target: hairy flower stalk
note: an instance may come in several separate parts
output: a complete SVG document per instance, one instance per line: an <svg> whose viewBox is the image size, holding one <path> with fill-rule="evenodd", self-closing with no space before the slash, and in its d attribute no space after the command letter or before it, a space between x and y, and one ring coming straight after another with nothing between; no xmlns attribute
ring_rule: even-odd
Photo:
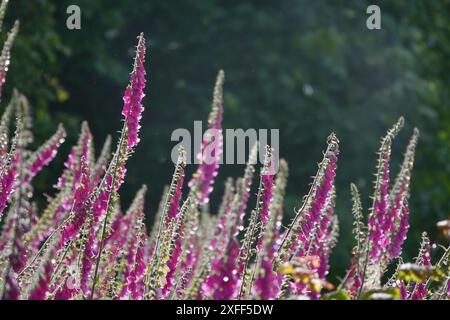
<svg viewBox="0 0 450 320"><path fill-rule="evenodd" d="M208 123L208 129L205 133L199 153L197 157L200 162L196 173L194 173L189 185L199 204L203 205L209 202L209 196L213 189L214 180L218 173L219 163L222 155L223 143L222 129L223 107L223 92L224 72L220 69L214 89L212 110L209 116Z"/></svg>
<svg viewBox="0 0 450 320"><path fill-rule="evenodd" d="M348 289L351 295L355 295L362 281L362 272L364 264L364 248L368 245L367 240L367 231L363 222L363 217L361 200L358 188L355 184L351 183L351 192L353 205L352 208L352 212L354 219L353 225L354 227L352 231L357 244L352 251L352 262L346 277L340 286Z"/></svg>
<svg viewBox="0 0 450 320"><path fill-rule="evenodd" d="M13 28L10 31L7 36L7 38L3 46L0 57L0 98L1 98L3 86L5 82L6 78L6 75L9 67L11 56L11 51L13 43L17 34L19 30L19 22L15 21Z"/></svg>
<svg viewBox="0 0 450 320"><path fill-rule="evenodd" d="M255 170L254 166L257 160L258 144L259 143L255 143L250 152L249 156L244 173L243 179L240 179L240 183L237 188L237 191L234 197L231 210L233 223L233 235L237 237L239 233L243 230L245 212L250 195L250 190L253 182L253 178Z"/></svg>
<svg viewBox="0 0 450 320"><path fill-rule="evenodd" d="M270 224L269 229L273 231L267 234L272 237L275 244L280 245L280 238L282 223L284 208L284 200L286 189L288 175L289 171L287 162L283 159L280 159L279 170L276 177L274 190L273 193L273 200L270 206L269 210L271 214L271 217L269 221Z"/></svg>

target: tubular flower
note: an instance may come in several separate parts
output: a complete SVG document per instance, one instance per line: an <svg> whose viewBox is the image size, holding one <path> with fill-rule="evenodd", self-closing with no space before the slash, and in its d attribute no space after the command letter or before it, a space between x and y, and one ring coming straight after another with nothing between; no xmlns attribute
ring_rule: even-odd
<svg viewBox="0 0 450 320"><path fill-rule="evenodd" d="M297 212L288 229L284 235L278 250L277 264L284 262L293 256L302 256L306 253L309 246L310 236L316 236L312 231L316 230L323 213L326 208L332 194L332 190L334 181L337 157L339 153L339 141L333 132L328 138L328 146L313 182L310 190L304 201L302 208Z"/></svg>
<svg viewBox="0 0 450 320"><path fill-rule="evenodd" d="M142 239L145 234L145 231L143 227L144 209L144 197L147 190L147 186L143 186L136 195L126 215L130 217L130 221L133 232L129 233L129 237L126 249L127 250L126 259L127 259L123 276L125 280L125 284L122 288L119 297L120 299L127 298L132 293L134 288L129 288L134 285L137 280L134 272L137 266L137 260L136 260L139 249L142 245Z"/></svg>
<svg viewBox="0 0 450 320"><path fill-rule="evenodd" d="M258 299L267 300L272 300L276 298L280 290L280 283L279 278L273 270L273 263L272 265L273 257L273 246L269 246L265 248L266 252L261 262L259 273L255 281L255 292Z"/></svg>
<svg viewBox="0 0 450 320"><path fill-rule="evenodd" d="M219 163L222 155L223 143L222 128L223 106L223 92L224 73L221 69L218 74L214 90L213 105L208 121L209 127L204 136L200 150L197 157L200 162L197 171L193 176L191 181L189 182L189 186L196 197L199 204L205 204L209 202L209 194L212 193L214 180L218 173Z"/></svg>
<svg viewBox="0 0 450 320"><path fill-rule="evenodd" d="M128 147L130 150L134 148L139 141L138 134L140 127L140 122L144 108L141 102L145 95L143 91L145 87L146 81L145 77L146 73L144 66L146 49L145 39L142 34L137 38L139 39L136 51L136 55L134 64L134 68L131 74L130 84L126 88L123 98L124 104L122 111L122 115L125 117L128 133Z"/></svg>
<svg viewBox="0 0 450 320"><path fill-rule="evenodd" d="M260 220L260 227L261 231L258 237L257 250L261 250L263 245L265 233L266 233L266 227L269 222L270 216L269 210L272 200L273 194L274 182L275 170L274 172L275 165L270 146L266 146L266 151L263 170L261 172L261 189L259 209L260 213L259 222Z"/></svg>
<svg viewBox="0 0 450 320"><path fill-rule="evenodd" d="M56 155L59 147L65 140L66 133L62 125L59 126L55 134L47 141L33 154L32 154L28 160L29 166L28 173L23 182L28 183L35 175L41 171L43 167L48 165L53 159Z"/></svg>
<svg viewBox="0 0 450 320"><path fill-rule="evenodd" d="M239 279L237 267L237 263L240 247L238 241L233 237L228 244L227 249L227 255L222 258L212 262L212 268L213 272L204 283L203 290L207 296L211 296L214 300L230 300L236 298L239 283Z"/></svg>
<svg viewBox="0 0 450 320"><path fill-rule="evenodd" d="M410 183L414 161L415 149L417 144L419 133L418 129L415 129L406 150L403 163L392 190L389 196L389 207L391 212L392 224L391 230L389 258L393 259L400 256L403 243L406 238L406 236L409 226L408 222L409 216L408 200ZM388 227L384 229L389 229Z"/></svg>
<svg viewBox="0 0 450 320"><path fill-rule="evenodd" d="M419 251L419 254L416 260L416 264L420 266L427 267L432 267L431 260L431 248L430 241L425 231L422 236L422 240L421 247ZM411 300L425 300L429 293L429 292L426 286L426 283L422 282L418 282L414 284L414 285L410 296Z"/></svg>
<svg viewBox="0 0 450 320"><path fill-rule="evenodd" d="M369 238L371 246L370 255L372 263L374 263L379 260L381 252L383 251L386 245L386 239L390 234L390 230L392 226L392 218L390 213L388 213L388 200L389 178L389 165L391 153L391 145L393 140L403 126L404 120L402 116L393 127L388 131L386 136L382 140L379 155L373 200L373 205L369 216L369 220L368 224L369 228Z"/></svg>

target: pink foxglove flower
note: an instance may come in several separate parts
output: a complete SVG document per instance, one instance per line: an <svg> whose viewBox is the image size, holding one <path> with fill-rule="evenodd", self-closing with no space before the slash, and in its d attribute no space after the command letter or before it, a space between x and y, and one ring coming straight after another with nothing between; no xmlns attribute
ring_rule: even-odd
<svg viewBox="0 0 450 320"><path fill-rule="evenodd" d="M141 102L145 95L143 91L145 87L146 81L145 77L146 73L144 66L146 49L146 43L143 34L140 34L136 52L136 56L134 64L134 68L131 74L130 84L126 88L123 98L124 104L122 114L125 118L128 131L128 148L131 149L139 142L138 134L140 127L140 122L144 108Z"/></svg>
<svg viewBox="0 0 450 320"><path fill-rule="evenodd" d="M389 172L391 152L391 145L393 140L403 126L404 120L402 116L395 125L388 131L387 135L383 138L379 152L379 157L378 161L376 178L374 195L373 196L373 204L368 223L369 229L370 252L370 256L372 263L376 262L380 258L380 254L387 248L387 240L390 234L390 230L393 225L392 212L388 212L388 206Z"/></svg>
<svg viewBox="0 0 450 320"><path fill-rule="evenodd" d="M197 156L200 162L197 171L193 176L191 181L189 182L189 186L197 198L198 204L206 204L209 200L209 194L212 193L214 180L218 173L219 163L222 155L223 143L222 128L223 106L223 91L224 72L221 70L218 74L214 91L213 106L208 120L209 128L205 133L199 154Z"/></svg>
<svg viewBox="0 0 450 320"><path fill-rule="evenodd" d="M27 174L23 183L27 183L31 181L31 179L53 160L57 153L57 150L62 143L63 143L65 139L66 133L62 125L59 126L55 134L38 149L35 153L31 155L28 161L29 165L28 174Z"/></svg>
<svg viewBox="0 0 450 320"><path fill-rule="evenodd" d="M240 247L238 241L233 238L230 241L227 247L227 255L222 258L212 262L212 268L213 272L206 281L203 287L205 294L209 296L210 295L216 300L228 300L235 299L239 288L239 277L236 263L238 258Z"/></svg>

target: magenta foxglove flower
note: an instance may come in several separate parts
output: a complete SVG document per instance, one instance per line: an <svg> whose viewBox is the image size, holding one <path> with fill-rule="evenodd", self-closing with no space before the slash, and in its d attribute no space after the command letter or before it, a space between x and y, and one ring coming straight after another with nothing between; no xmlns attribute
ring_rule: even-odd
<svg viewBox="0 0 450 320"><path fill-rule="evenodd" d="M32 289L28 298L30 300L44 300L47 298L46 295L49 290L51 278L52 273L54 269L54 266L51 259L47 259L49 260L45 261L43 269L41 271L39 279L36 286ZM50 257L52 254L51 252Z"/></svg>
<svg viewBox="0 0 450 320"><path fill-rule="evenodd" d="M392 235L390 251L390 257L393 258L400 256L403 244L406 238L409 227L409 211L408 204L404 203L401 210L400 217L399 227L396 233Z"/></svg>
<svg viewBox="0 0 450 320"><path fill-rule="evenodd" d="M131 295L132 299L137 300L142 300L144 293L144 277L147 267L148 257L145 253L147 240L147 236L145 233L145 225L141 225L143 229L136 253L135 262L133 273L131 277L134 280L130 282L129 288Z"/></svg>
<svg viewBox="0 0 450 320"><path fill-rule="evenodd" d="M197 156L200 162L197 171L193 176L189 184L189 186L194 193L199 204L206 204L209 200L209 195L213 189L214 180L218 173L219 163L222 155L223 143L222 129L223 103L222 90L224 78L224 72L221 70L218 74L214 91L213 106L208 120L209 128L206 132L203 139L199 154Z"/></svg>
<svg viewBox="0 0 450 320"><path fill-rule="evenodd" d="M1 187L0 191L0 220L1 218L4 210L13 192L13 188L17 174L17 168L14 166L10 166L9 170L7 170L5 174L1 177L0 186Z"/></svg>
<svg viewBox="0 0 450 320"><path fill-rule="evenodd" d="M28 173L22 183L27 183L31 181L31 179L53 160L57 153L57 150L62 143L63 143L65 139L66 133L62 125L59 126L55 134L48 140L32 155L28 161L29 165Z"/></svg>
<svg viewBox="0 0 450 320"><path fill-rule="evenodd" d="M235 299L239 288L239 279L237 261L239 254L240 246L238 242L235 238L232 238L227 247L227 254L223 258L212 261L212 272L203 285L203 290L206 296L211 296L216 300L228 300Z"/></svg>
<svg viewBox="0 0 450 320"><path fill-rule="evenodd" d="M264 167L261 173L261 182L262 192L261 196L260 221L262 233L258 240L257 246L257 250L262 250L265 234L265 228L269 221L270 217L269 209L273 198L274 178L275 174L274 169L274 160L272 157L272 151L268 145L266 148L266 156Z"/></svg>
<svg viewBox="0 0 450 320"><path fill-rule="evenodd" d="M390 235L391 229L395 228L393 212L388 210L388 194L390 178L389 176L390 170L391 146L393 140L403 126L404 120L402 116L393 127L388 131L386 136L382 140L381 146L379 150L379 156L377 168L376 181L373 199L373 205L369 217L368 225L369 229L370 253L371 262L374 263L378 261L382 252L387 250L388 242Z"/></svg>
<svg viewBox="0 0 450 320"><path fill-rule="evenodd" d="M256 294L258 298L265 300L272 300L276 298L280 290L280 278L273 270L273 262L272 264L273 256L273 246L269 246L264 249L266 252L261 262L261 269L255 281L254 289Z"/></svg>
<svg viewBox="0 0 450 320"><path fill-rule="evenodd" d="M122 114L125 118L128 131L128 148L131 149L139 142L138 134L140 127L140 122L144 108L141 102L145 95L143 91L145 87L146 81L145 77L146 73L144 66L146 49L145 39L142 34L138 37L139 39L136 51L136 55L134 64L134 68L131 74L130 84L126 88L123 98L124 104Z"/></svg>

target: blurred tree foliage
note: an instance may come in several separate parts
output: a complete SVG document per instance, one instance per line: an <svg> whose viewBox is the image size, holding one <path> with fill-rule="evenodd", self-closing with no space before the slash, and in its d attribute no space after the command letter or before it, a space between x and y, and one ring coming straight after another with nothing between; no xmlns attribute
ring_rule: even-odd
<svg viewBox="0 0 450 320"><path fill-rule="evenodd" d="M337 180L337 209L341 222L341 241L333 257L334 269L342 275L352 246L349 184L353 181L360 187L368 209L379 138L400 115L406 116L407 124L394 144L392 178L396 173L413 126L421 130L411 198L411 229L406 252L408 257L414 256L422 229L435 234L435 222L449 214L450 174L449 152L450 130L449 98L450 24L448 18L450 1L378 1L382 15L382 30L368 30L366 8L372 2L359 0L339 1L286 0L280 1L201 1L59 0L12 1L7 14L6 27L16 18L21 21L21 30L15 45L5 98L14 86L26 94L35 108L37 140L41 141L55 129L58 121L63 121L70 133L69 144L75 142L81 119L87 119L97 139L96 144L99 149L106 135L119 127L122 92L128 80L136 36L143 30L149 40L148 85L141 143L129 166L123 202L125 206L141 183L149 184L149 219L155 210L163 187L169 180L172 171L170 152L175 143L170 141L170 133L178 127L193 129L193 120L207 120L215 76L220 67L226 71L225 100L225 128L280 128L281 155L289 161L291 173L288 186L287 213L292 216L294 207L298 207L319 161L328 134L334 130L342 141ZM48 193L62 165L62 158L38 179L37 190ZM66 25L66 7L71 4L79 5L82 13L81 30L67 30ZM223 166L220 175L221 181L229 175L238 176L243 172L241 166ZM218 187L214 196L218 200L222 188Z"/></svg>

